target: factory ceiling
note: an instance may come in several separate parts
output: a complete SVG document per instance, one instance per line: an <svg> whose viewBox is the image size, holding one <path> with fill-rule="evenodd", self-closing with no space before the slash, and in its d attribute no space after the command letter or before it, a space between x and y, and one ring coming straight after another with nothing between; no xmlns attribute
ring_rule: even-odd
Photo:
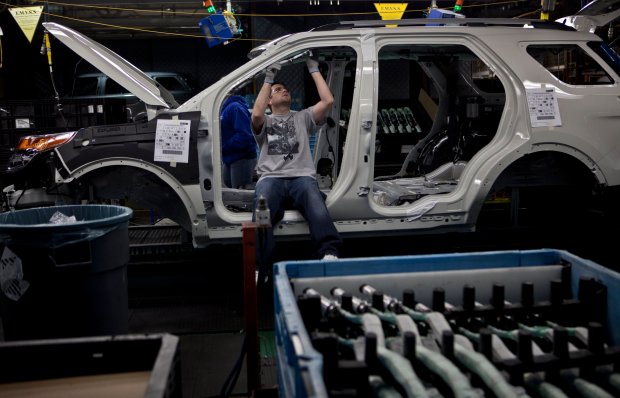
<svg viewBox="0 0 620 398"><path fill-rule="evenodd" d="M145 38L160 35L182 37L200 36L199 21L209 15L202 1L182 1L172 2L137 0L108 2L93 0L35 1L28 0L0 1L0 12L4 12L9 7L44 6L42 20L57 22L80 31L95 39L108 38ZM277 19L294 17L305 19L305 24L300 24L300 29L346 20L380 19L374 2L368 1L334 0L265 0L261 1L212 1L217 10L232 10L235 16L251 29L253 23L277 23ZM464 0L462 12L465 16L478 17L539 18L541 2L533 0L517 0L510 1L484 0L472 1ZM433 0L408 2L403 18L422 18L432 4ZM579 9L574 1L563 1L557 0L551 18L572 14ZM440 8L453 9L454 1L435 0L435 5ZM266 20L255 20L264 16Z"/></svg>

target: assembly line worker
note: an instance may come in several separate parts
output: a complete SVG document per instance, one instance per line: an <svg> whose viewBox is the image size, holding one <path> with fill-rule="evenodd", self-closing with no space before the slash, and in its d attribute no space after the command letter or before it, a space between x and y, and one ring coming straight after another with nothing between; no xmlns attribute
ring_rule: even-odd
<svg viewBox="0 0 620 398"><path fill-rule="evenodd" d="M315 177L316 172L309 145L309 134L325 121L334 101L333 95L319 70L317 60L308 57L306 64L316 86L320 99L316 104L299 112L291 111L291 96L286 86L274 80L281 65L275 64L267 69L264 81L253 108L252 117L252 127L260 149L257 171L259 176L255 191L254 204L255 210L261 196L266 198L270 213L271 226L275 226L284 216L286 201L291 201L294 208L299 211L306 220L319 259L337 259L342 241L325 204L325 198L319 187ZM269 230L265 246L265 258L270 261L275 244L272 229ZM268 106L272 109L270 115L264 114Z"/></svg>
<svg viewBox="0 0 620 398"><path fill-rule="evenodd" d="M257 161L257 146L252 132L249 108L247 103L243 97L239 95L232 95L225 100L220 114L222 141L223 175L224 182L227 187L234 188L242 188L251 183L252 183Z"/></svg>

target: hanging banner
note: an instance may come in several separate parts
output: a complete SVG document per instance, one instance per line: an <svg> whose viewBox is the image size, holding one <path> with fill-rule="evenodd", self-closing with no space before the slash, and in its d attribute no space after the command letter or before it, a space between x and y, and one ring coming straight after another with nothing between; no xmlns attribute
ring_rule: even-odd
<svg viewBox="0 0 620 398"><path fill-rule="evenodd" d="M379 13L382 20L400 20L406 9L408 4L406 3L374 3L375 7ZM395 25L387 25L386 26L392 27Z"/></svg>
<svg viewBox="0 0 620 398"><path fill-rule="evenodd" d="M43 6L31 6L33 7L28 7L10 8L9 10L11 14L18 24L29 41L32 42L33 36L38 24L41 14L42 14Z"/></svg>

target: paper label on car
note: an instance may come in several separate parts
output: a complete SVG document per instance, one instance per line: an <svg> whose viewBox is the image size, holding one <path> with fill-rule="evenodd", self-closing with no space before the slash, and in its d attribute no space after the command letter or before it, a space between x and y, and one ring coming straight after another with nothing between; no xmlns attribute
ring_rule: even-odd
<svg viewBox="0 0 620 398"><path fill-rule="evenodd" d="M188 163L188 159L190 136L190 131L191 121L187 120L163 120L159 119L157 122L155 144L154 161L177 163Z"/></svg>
<svg viewBox="0 0 620 398"><path fill-rule="evenodd" d="M532 127L558 126L562 125L555 89L551 88L539 88L535 89L526 89L530 119Z"/></svg>

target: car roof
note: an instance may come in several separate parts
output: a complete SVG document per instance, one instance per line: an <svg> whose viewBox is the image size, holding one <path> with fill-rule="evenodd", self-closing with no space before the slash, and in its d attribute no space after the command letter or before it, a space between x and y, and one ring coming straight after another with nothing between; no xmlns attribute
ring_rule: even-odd
<svg viewBox="0 0 620 398"><path fill-rule="evenodd" d="M399 27L416 26L422 27L426 26L435 28L438 26L469 26L473 27L494 26L548 28L552 28L562 30L573 29L560 23L531 19L489 18L448 18L442 19L420 18L414 18L412 19L388 20L370 20L342 21L334 23L326 24L310 30L309 32L321 32L352 29L383 28L390 24L392 30ZM269 49L276 47L287 38L308 32L299 32L295 34L288 34L274 39L267 43L262 44L251 49L248 54L248 58L253 59Z"/></svg>

